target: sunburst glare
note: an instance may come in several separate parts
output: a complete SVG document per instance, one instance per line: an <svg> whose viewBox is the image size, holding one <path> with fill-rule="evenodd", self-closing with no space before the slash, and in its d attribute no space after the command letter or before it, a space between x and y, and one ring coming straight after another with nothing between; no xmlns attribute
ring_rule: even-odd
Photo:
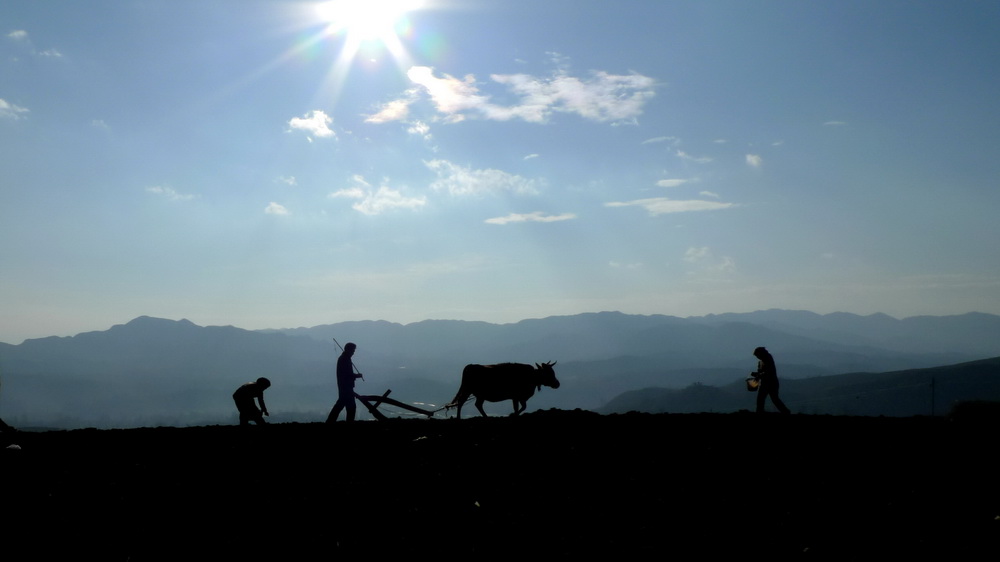
<svg viewBox="0 0 1000 562"><path fill-rule="evenodd" d="M316 13L324 21L329 23L325 30L327 35L343 35L345 39L337 64L348 64L356 58L362 46L367 44L377 49L385 49L402 69L409 64L409 57L400 39L408 27L407 14L422 7L422 0L369 0L362 2L354 0L333 0L316 5Z"/></svg>

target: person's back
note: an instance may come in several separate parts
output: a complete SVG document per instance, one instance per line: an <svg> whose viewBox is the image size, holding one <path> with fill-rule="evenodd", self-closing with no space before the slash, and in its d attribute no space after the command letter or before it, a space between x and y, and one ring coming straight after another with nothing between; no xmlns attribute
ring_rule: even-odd
<svg viewBox="0 0 1000 562"><path fill-rule="evenodd" d="M264 424L263 415L269 415L264 401L263 394L266 389L270 387L271 384L268 378L260 377L255 381L246 383L237 388L233 394L233 398L239 413L240 425L248 425L250 421L254 421L258 425ZM260 403L259 410L254 401L255 399Z"/></svg>

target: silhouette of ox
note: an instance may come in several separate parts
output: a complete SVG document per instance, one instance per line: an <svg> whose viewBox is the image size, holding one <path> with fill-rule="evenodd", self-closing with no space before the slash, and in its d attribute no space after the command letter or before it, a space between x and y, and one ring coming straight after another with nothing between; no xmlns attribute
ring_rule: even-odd
<svg viewBox="0 0 1000 562"><path fill-rule="evenodd" d="M464 367L460 388L453 400L446 408L457 407L456 418L460 419L462 406L472 395L476 397L475 405L481 414L486 417L483 407L484 401L495 402L512 399L515 416L525 410L527 400L543 385L558 389L561 383L556 379L553 367L556 361L533 366L527 364L507 363L492 365L471 364Z"/></svg>

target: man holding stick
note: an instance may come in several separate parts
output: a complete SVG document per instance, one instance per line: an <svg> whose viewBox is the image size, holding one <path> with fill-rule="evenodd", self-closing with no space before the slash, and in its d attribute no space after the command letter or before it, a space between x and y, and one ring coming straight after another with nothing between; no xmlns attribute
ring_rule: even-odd
<svg viewBox="0 0 1000 562"><path fill-rule="evenodd" d="M357 346L353 343L349 342L345 345L337 363L336 373L339 396L325 423L333 424L337 419L341 411L346 408L347 412L346 417L347 422L354 422L356 410L355 394L354 390L355 380L363 376L355 370L352 359Z"/></svg>

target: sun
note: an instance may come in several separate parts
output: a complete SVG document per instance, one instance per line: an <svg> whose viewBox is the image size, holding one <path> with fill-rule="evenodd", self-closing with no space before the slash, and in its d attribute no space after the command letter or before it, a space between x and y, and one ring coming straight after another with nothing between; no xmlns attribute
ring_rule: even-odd
<svg viewBox="0 0 1000 562"><path fill-rule="evenodd" d="M349 43L356 43L378 41L387 47L398 41L397 26L406 14L421 7L421 2L417 0L333 0L316 5L316 10L322 20L329 23L327 32L333 34L345 34Z"/></svg>

